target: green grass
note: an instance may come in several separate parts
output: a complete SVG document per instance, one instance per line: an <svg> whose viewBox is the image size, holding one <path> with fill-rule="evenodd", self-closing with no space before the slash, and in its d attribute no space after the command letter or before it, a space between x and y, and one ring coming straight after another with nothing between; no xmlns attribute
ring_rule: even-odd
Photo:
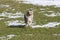
<svg viewBox="0 0 60 40"><path fill-rule="evenodd" d="M60 30L59 32L60 28L60 25L56 26L57 27L59 28L34 28L34 29L29 27L21 28L17 27L13 27L12 29L12 27L8 27L4 22L12 20L23 20L23 18L20 18L12 19L4 17L0 17L1 18L6 18L4 20L0 20L0 36L5 36L9 34L13 34L18 35L13 38L9 40L60 40L60 36L55 36L51 34L60 34ZM53 4L53 6L39 6L30 4L26 4L15 2L11 0L1 0L0 4L7 4L11 6L7 8L0 8L0 13L2 13L4 11L12 13L16 13L18 10L18 12L22 11L20 12L25 13L27 9L32 8L36 11L34 11L34 22L36 22L36 24L45 24L49 22L60 22L60 17L59 16L55 17L47 17L43 14L47 14L45 13L50 14L52 13L48 12L46 12L50 10L55 12L55 13L59 12L60 14L60 8L59 7L55 8ZM45 12L41 12L40 8L41 10L41 8L45 9ZM12 9L15 9L13 12ZM11 8L11 9L8 8L12 7ZM7 11L5 10L8 9ZM47 9L48 8L50 9ZM35 10L35 9L36 9L37 10ZM39 13L40 12L42 13ZM45 21L46 20L48 21Z"/></svg>

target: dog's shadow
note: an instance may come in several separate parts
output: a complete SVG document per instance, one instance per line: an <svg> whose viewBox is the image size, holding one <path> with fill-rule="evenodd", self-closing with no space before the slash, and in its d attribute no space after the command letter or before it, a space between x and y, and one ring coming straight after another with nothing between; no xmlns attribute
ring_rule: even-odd
<svg viewBox="0 0 60 40"><path fill-rule="evenodd" d="M11 25L7 27L14 28L25 28L25 25Z"/></svg>

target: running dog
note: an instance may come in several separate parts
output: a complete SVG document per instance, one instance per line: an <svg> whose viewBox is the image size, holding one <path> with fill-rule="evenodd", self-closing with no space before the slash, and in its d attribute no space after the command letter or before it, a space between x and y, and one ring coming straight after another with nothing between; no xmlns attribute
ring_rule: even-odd
<svg viewBox="0 0 60 40"><path fill-rule="evenodd" d="M24 13L24 19L26 26L31 26L32 25L33 17L33 10L31 9L29 9L25 15Z"/></svg>

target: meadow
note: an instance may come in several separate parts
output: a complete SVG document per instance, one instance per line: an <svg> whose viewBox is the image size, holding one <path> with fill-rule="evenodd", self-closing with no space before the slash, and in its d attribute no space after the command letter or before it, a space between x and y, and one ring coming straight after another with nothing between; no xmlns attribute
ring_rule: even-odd
<svg viewBox="0 0 60 40"><path fill-rule="evenodd" d="M26 13L26 10L30 8L33 8L34 12L34 21L32 21L36 24L34 25L42 25L46 24L50 22L55 22L60 23L60 7L56 7L55 5L49 6L41 6L43 5L37 6L39 5L25 4L21 2L23 1L19 2L14 0L0 0L0 40L60 40L60 24L55 26L56 27L51 27L47 28L43 27L44 28L38 27L39 28L25 27L18 26L16 27L9 27L7 21L11 21L12 22L18 20L20 23L20 21L24 21L23 16L24 13ZM20 13L21 11L22 15L18 13ZM17 18L13 18L16 16L17 16ZM11 37L12 34L14 36ZM50 15L52 14L55 16ZM9 35L10 35L10 36L6 36ZM16 14L17 13L19 14ZM4 15L3 16L3 14L4 14ZM47 15L48 15L48 16L47 17ZM20 17L21 16L23 17Z"/></svg>

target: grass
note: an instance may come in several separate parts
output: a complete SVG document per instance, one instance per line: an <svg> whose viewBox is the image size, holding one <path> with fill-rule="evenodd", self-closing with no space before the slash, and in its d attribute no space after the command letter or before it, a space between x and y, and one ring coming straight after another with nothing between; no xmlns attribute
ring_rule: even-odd
<svg viewBox="0 0 60 40"><path fill-rule="evenodd" d="M7 26L4 22L11 20L24 20L22 18L10 19L11 18L0 17L1 18L6 18L4 20L0 20L0 36L4 36L5 34L5 36L9 34L13 34L17 35L17 36L9 40L60 40L60 36L55 36L51 34L60 34L60 30L59 32L60 28L60 25L56 26L57 27L59 28L33 28L35 29L28 27L21 28L17 27L12 28ZM3 11L7 12L16 13L17 11L21 12L20 11L23 13L25 13L27 9L32 8L35 10L34 13L34 22L36 22L36 24L45 24L49 22L60 22L60 17L59 16L55 17L47 17L43 14L47 14L45 13L50 14L51 14L51 12L47 12L47 11L51 11L50 10L55 12L55 13L59 12L60 14L60 8L58 7L55 8L54 4L53 6L40 6L29 4L25 4L17 2L10 0L1 0L0 4L7 4L11 6L7 8L0 8L0 13L4 12ZM41 8L45 9L45 12L41 12L40 8L41 10ZM8 9L7 11L5 10ZM14 9L16 10L11 10ZM10 10L10 8L11 8L11 9ZM48 8L48 9L47 10L47 8ZM42 13L39 13L40 12ZM45 21L46 20L48 21Z"/></svg>

